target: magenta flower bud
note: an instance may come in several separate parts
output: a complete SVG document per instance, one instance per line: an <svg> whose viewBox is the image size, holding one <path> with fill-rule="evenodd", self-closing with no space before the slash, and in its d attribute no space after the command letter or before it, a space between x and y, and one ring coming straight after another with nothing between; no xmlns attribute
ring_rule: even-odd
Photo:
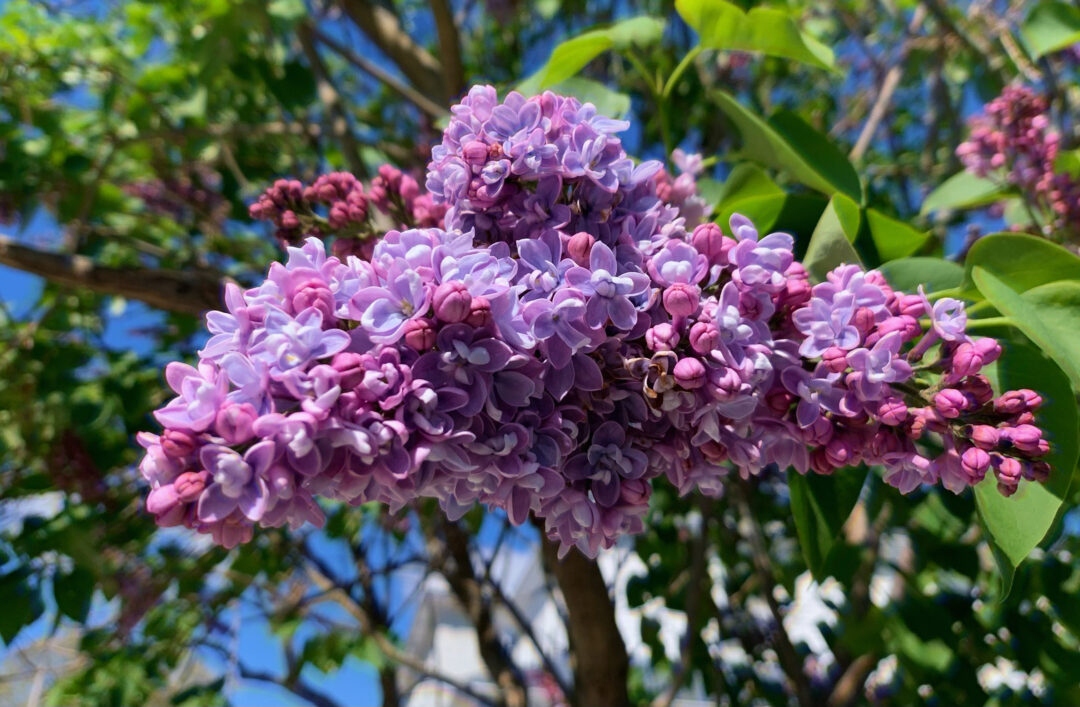
<svg viewBox="0 0 1080 707"><path fill-rule="evenodd" d="M1020 389L1022 390L1016 391L1022 395L1027 406L1027 409L1031 411L1038 409L1043 404L1043 398L1035 391L1028 389Z"/></svg>
<svg viewBox="0 0 1080 707"><path fill-rule="evenodd" d="M874 311L867 307L860 307L854 313L850 322L860 333L864 337L873 329L876 323Z"/></svg>
<svg viewBox="0 0 1080 707"><path fill-rule="evenodd" d="M619 498L620 504L624 504L632 506L642 506L648 504L651 493L651 486L648 481L641 479L623 479L620 484L619 489Z"/></svg>
<svg viewBox="0 0 1080 707"><path fill-rule="evenodd" d="M351 390L360 384L366 370L363 365L363 356L357 353L349 352L343 352L335 355L331 362L331 367L340 373L340 384L344 390Z"/></svg>
<svg viewBox="0 0 1080 707"><path fill-rule="evenodd" d="M900 332L902 337L906 342L919 336L923 332L915 318L901 315L888 318L877 325L873 332L867 339L867 345L871 345L885 335L894 331Z"/></svg>
<svg viewBox="0 0 1080 707"><path fill-rule="evenodd" d="M891 426L897 426L902 424L908 419L908 409L902 399L893 397L882 401L878 404L877 416L883 424Z"/></svg>
<svg viewBox="0 0 1080 707"><path fill-rule="evenodd" d="M291 210L283 212L280 219L280 224L282 228L289 230L298 229L300 226L299 218L295 212Z"/></svg>
<svg viewBox="0 0 1080 707"><path fill-rule="evenodd" d="M701 387L706 384L707 375L706 368L700 360L695 358L687 357L680 360L676 363L673 370L673 374L678 384L682 387L688 390L696 389Z"/></svg>
<svg viewBox="0 0 1080 707"><path fill-rule="evenodd" d="M574 262L580 266L588 268L592 248L595 242L595 237L586 232L578 232L569 238L567 245L567 253Z"/></svg>
<svg viewBox="0 0 1080 707"><path fill-rule="evenodd" d="M663 304L668 313L675 317L686 317L696 311L699 303L699 295L696 287L682 283L675 283L664 290L663 297Z"/></svg>
<svg viewBox="0 0 1080 707"><path fill-rule="evenodd" d="M964 470L970 477L973 484L977 483L982 480L991 463L991 457L986 451L978 447L970 447L964 451L961 457L961 465Z"/></svg>
<svg viewBox="0 0 1080 707"><path fill-rule="evenodd" d="M1041 429L1033 425L1027 424L1022 424L1011 427L1006 427L1000 431L1001 441L1009 443L1013 447L1023 452L1030 453L1039 453L1041 448L1040 442L1042 442L1042 433Z"/></svg>
<svg viewBox="0 0 1080 707"><path fill-rule="evenodd" d="M797 261L793 261L788 267L784 273L789 280L794 280L809 281L809 274L803 265Z"/></svg>
<svg viewBox="0 0 1080 707"><path fill-rule="evenodd" d="M147 497L146 504L147 510L152 514L158 516L167 514L174 509L181 503L180 498L173 484L167 484L152 490Z"/></svg>
<svg viewBox="0 0 1080 707"><path fill-rule="evenodd" d="M174 482L173 486L181 503L190 503L196 501L206 487L210 479L209 471L188 471L180 474Z"/></svg>
<svg viewBox="0 0 1080 707"><path fill-rule="evenodd" d="M493 319L490 302L487 298L481 296L472 298L469 314L466 319L466 323L473 327L478 328L489 326L493 323Z"/></svg>
<svg viewBox="0 0 1080 707"><path fill-rule="evenodd" d="M1020 461L1014 458L995 455L991 458L998 483L998 489L1001 494L1005 496L1011 496L1017 489L1019 482L1023 475L1023 466Z"/></svg>
<svg viewBox="0 0 1080 707"><path fill-rule="evenodd" d="M487 144L478 140L473 140L466 143L462 148L462 156L468 164L476 166L485 164L488 160L489 153Z"/></svg>
<svg viewBox="0 0 1080 707"><path fill-rule="evenodd" d="M822 355L822 361L826 370L832 373L841 373L848 368L847 353L844 349L833 346L825 350Z"/></svg>
<svg viewBox="0 0 1080 707"><path fill-rule="evenodd" d="M439 320L449 323L459 323L467 319L470 313L472 298L463 282L455 280L441 284L435 290L433 296L433 306L435 315Z"/></svg>
<svg viewBox="0 0 1080 707"><path fill-rule="evenodd" d="M895 312L900 315L916 318L924 316L926 312L925 304L922 297L916 294L904 294L898 296L895 301Z"/></svg>
<svg viewBox="0 0 1080 707"><path fill-rule="evenodd" d="M794 309L806 304L810 299L812 295L812 287L808 281L804 279L789 278L785 283L785 288L780 294L778 301L778 305L783 306L788 306Z"/></svg>
<svg viewBox="0 0 1080 707"><path fill-rule="evenodd" d="M1049 479L1051 471L1051 467L1049 463L1045 461L1040 460L1031 463L1026 466L1025 475L1030 480L1037 482L1044 482Z"/></svg>
<svg viewBox="0 0 1080 707"><path fill-rule="evenodd" d="M857 453L849 438L845 435L838 435L833 437L825 447L825 456L829 463L833 468L837 468L850 465L855 463L857 458Z"/></svg>
<svg viewBox="0 0 1080 707"><path fill-rule="evenodd" d="M992 386L987 378L980 374L975 374L968 377L959 388L972 399L977 407L981 407L993 399L994 393Z"/></svg>
<svg viewBox="0 0 1080 707"><path fill-rule="evenodd" d="M423 352L429 350L435 345L436 337L436 333L432 320L425 318L413 319L406 322L403 329L404 333L403 338L406 344L418 352Z"/></svg>
<svg viewBox="0 0 1080 707"><path fill-rule="evenodd" d="M1000 438L1000 434L998 429L990 425L981 424L968 426L965 431L966 436L970 438L973 444L985 450L989 451L994 449L998 446Z"/></svg>
<svg viewBox="0 0 1080 707"><path fill-rule="evenodd" d="M707 355L718 348L721 342L721 334L719 330L714 324L707 322L697 322L690 328L689 335L689 342L691 347L695 352L703 355Z"/></svg>
<svg viewBox="0 0 1080 707"><path fill-rule="evenodd" d="M728 264L728 252L735 245L735 241L724 237L720 226L711 222L698 225L693 231L691 238L691 243L698 253L705 255L710 265L718 265L723 266Z"/></svg>
<svg viewBox="0 0 1080 707"><path fill-rule="evenodd" d="M937 411L946 419L955 419L972 406L972 402L965 394L958 390L950 388L947 388L937 393L934 397L934 405Z"/></svg>
<svg viewBox="0 0 1080 707"><path fill-rule="evenodd" d="M737 371L731 368L725 367L713 367L709 369L709 380L715 393L722 398L729 398L738 393L742 388L743 382Z"/></svg>
<svg viewBox="0 0 1080 707"><path fill-rule="evenodd" d="M766 394L766 403L770 410L781 416L790 409L791 405L794 400L794 396L781 388L775 388Z"/></svg>
<svg viewBox="0 0 1080 707"><path fill-rule="evenodd" d="M177 429L166 429L161 436L161 446L164 453L167 457L178 459L186 457L193 453L197 445L195 437L188 433Z"/></svg>
<svg viewBox="0 0 1080 707"><path fill-rule="evenodd" d="M680 337L678 333L672 325L668 323L662 323L654 326L647 330L645 334L646 343L649 348L654 351L673 351L680 341Z"/></svg>
<svg viewBox="0 0 1080 707"><path fill-rule="evenodd" d="M217 413L215 421L215 429L218 435L224 439L228 445L240 445L250 440L253 436L252 427L255 420L258 416L256 409L250 403L226 403Z"/></svg>

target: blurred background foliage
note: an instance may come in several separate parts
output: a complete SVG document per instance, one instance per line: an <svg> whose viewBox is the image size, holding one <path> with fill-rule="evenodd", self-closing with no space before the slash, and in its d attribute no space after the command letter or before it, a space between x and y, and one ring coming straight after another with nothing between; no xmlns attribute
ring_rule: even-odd
<svg viewBox="0 0 1080 707"><path fill-rule="evenodd" d="M1068 350L1056 350L1055 334L1074 332L1075 313L1048 321L1049 339L969 281L958 263L979 235L1008 226L1046 236L1045 217L1006 186L964 173L954 151L967 134L965 120L1010 83L1025 82L1045 94L1066 151L1077 147L1079 10L1067 3L990 0L790 0L757 7L703 1L474 0L164 0L10 0L0 5L0 225L0 481L0 637L8 648L0 694L8 704L223 704L244 700L244 685L267 684L296 704L408 703L397 668L423 669L405 649L415 585L442 574L476 628L487 668L504 689L472 699L516 706L529 682L486 627L494 611L514 610L490 569L503 546L536 547L537 533L478 512L450 525L423 505L396 519L377 507L331 507L324 531L261 531L253 543L227 552L180 533L158 532L144 510L133 437L166 395L159 370L166 360L191 358L202 342L198 313L217 304L222 277L250 283L279 252L269 233L247 220L247 205L274 179L345 169L366 180L386 161L421 173L448 106L474 82L534 92L551 85L634 120L625 142L636 157L666 159L677 146L707 159L697 187L722 225L734 210L769 228L795 233L802 249L831 212L844 247L906 286L932 279L939 289L959 287L1015 320L1000 331L1023 365L997 374L1065 397L1058 440L1076 439ZM1038 528L1010 545L975 498L930 489L902 498L863 471L839 480L770 475L732 484L723 499L680 498L658 488L647 532L626 548L644 561L624 597L643 617L627 689L632 703L670 704L678 689L723 705L971 704L1080 703L1078 522L1073 443L1052 495L1029 509ZM1019 249L1060 265L1062 280L1080 277L1072 253L1035 239L973 250L977 262L1001 275ZM808 595L812 569L824 643L806 642L786 619ZM658 605L685 614L688 627L674 655L664 649L653 614ZM340 670L372 686L345 702L321 685ZM240 621L266 625L267 645L250 652L235 641ZM549 674L568 704L582 704L572 678ZM464 694L452 675L429 675Z"/></svg>

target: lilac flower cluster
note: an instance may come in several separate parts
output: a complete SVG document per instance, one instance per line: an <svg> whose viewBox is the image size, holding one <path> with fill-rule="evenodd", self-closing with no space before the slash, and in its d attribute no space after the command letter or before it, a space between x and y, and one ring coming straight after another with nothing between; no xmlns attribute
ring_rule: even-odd
<svg viewBox="0 0 1080 707"><path fill-rule="evenodd" d="M981 177L1001 175L1007 183L1019 189L1026 202L1046 214L1045 235L1060 240L1075 241L1080 235L1080 180L1069 173L1055 171L1055 162L1060 150L1060 134L1050 126L1046 99L1024 86L1007 86L1000 95L984 106L984 113L972 119L969 139L957 147L957 154L969 171Z"/></svg>
<svg viewBox="0 0 1080 707"><path fill-rule="evenodd" d="M390 165L382 165L366 189L354 175L342 171L319 176L309 187L297 180L279 179L248 208L252 219L271 221L275 226L275 236L282 246L297 245L310 236L320 237L333 236L333 253L341 257L356 255L369 258L376 235L376 218L381 215L402 228L442 226L446 208L435 203L430 195L422 192L416 178Z"/></svg>
<svg viewBox="0 0 1080 707"><path fill-rule="evenodd" d="M1000 353L994 341L967 339L962 305L893 292L879 274L844 265L815 287L792 255L793 237L779 232L761 236L746 217L732 216L730 238L713 222L687 230L685 216L663 197L656 163L633 164L614 133L626 125L597 116L592 106L551 94L527 99L512 93L500 104L491 88L474 88L454 112L443 143L435 148L427 182L436 201L446 206L446 227L390 230L367 256L330 254L316 237L288 249L287 263L274 263L258 288L227 288L226 311L207 315L210 337L196 367L174 362L165 374L177 396L155 413L165 431L138 437L146 452L140 469L152 488L146 505L161 525L186 525L229 547L250 538L253 526L321 524L318 496L354 504L378 500L396 510L430 497L454 520L478 503L504 510L513 524L537 517L564 553L575 547L590 556L643 527L654 478L664 475L683 493L720 494L730 469L753 475L773 466L825 473L862 462L885 465L887 480L904 491L939 481L956 492L992 469L1006 494L1023 478L1044 478L1046 443L1032 420L1039 396L1020 390L995 398L980 370ZM328 232L350 232L357 182L332 174L305 190L288 184L265 198L276 209L317 200L344 214ZM368 204L397 192L390 174L364 192ZM932 461L925 454L932 434L945 451ZM912 368L930 352L934 364Z"/></svg>

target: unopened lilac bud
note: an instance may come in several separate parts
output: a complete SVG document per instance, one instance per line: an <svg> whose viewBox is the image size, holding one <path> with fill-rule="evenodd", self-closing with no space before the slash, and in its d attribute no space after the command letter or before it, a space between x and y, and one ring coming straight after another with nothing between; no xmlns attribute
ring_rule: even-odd
<svg viewBox="0 0 1080 707"><path fill-rule="evenodd" d="M1037 408L1042 402L1042 398L1036 392L1026 389L1018 390L1008 391L993 401L994 410L999 413L1013 415L1029 411Z"/></svg>
<svg viewBox="0 0 1080 707"><path fill-rule="evenodd" d="M852 316L851 323L860 333L864 337L873 329L876 322L875 314L869 307L861 307L856 310Z"/></svg>
<svg viewBox="0 0 1080 707"><path fill-rule="evenodd" d="M570 258L578 265L584 267L589 267L590 256L595 240L594 236L586 232L579 232L570 237L567 243L567 252Z"/></svg>
<svg viewBox="0 0 1080 707"><path fill-rule="evenodd" d="M709 368L709 381L715 394L722 398L729 398L739 393L743 386L743 382L737 371L732 368L719 366Z"/></svg>
<svg viewBox="0 0 1080 707"><path fill-rule="evenodd" d="M833 346L825 350L822 355L822 361L825 369L832 373L841 373L848 368L847 353L844 349Z"/></svg>
<svg viewBox="0 0 1080 707"><path fill-rule="evenodd" d="M488 160L488 147L486 143L478 140L473 140L466 143L462 148L462 156L467 163L471 165L478 166L485 164Z"/></svg>
<svg viewBox="0 0 1080 707"><path fill-rule="evenodd" d="M281 464L274 464L267 470L267 482L275 496L287 500L291 498L295 489L295 483L293 473L285 466Z"/></svg>
<svg viewBox="0 0 1080 707"><path fill-rule="evenodd" d="M809 301L812 295L812 286L806 279L799 279L789 278L785 283L785 287L779 296L777 304L780 306L787 306L794 309L804 305Z"/></svg>
<svg viewBox="0 0 1080 707"><path fill-rule="evenodd" d="M423 352L429 350L435 345L436 337L436 333L432 320L425 318L420 318L407 321L403 328L404 332L403 339L407 345L419 352Z"/></svg>
<svg viewBox="0 0 1080 707"><path fill-rule="evenodd" d="M978 447L973 446L965 450L961 456L961 463L962 467L972 480L973 484L981 481L990 465L991 461L990 455L984 450Z"/></svg>
<svg viewBox="0 0 1080 707"><path fill-rule="evenodd" d="M999 445L1000 434L998 429L990 425L981 424L979 425L970 425L965 430L966 436L977 446L985 450L993 450Z"/></svg>
<svg viewBox="0 0 1080 707"><path fill-rule="evenodd" d="M1000 434L1002 441L1006 441L1013 447L1023 452L1030 453L1039 453L1042 439L1042 433L1041 429L1033 425L1027 424L1022 424L1002 429Z"/></svg>
<svg viewBox="0 0 1080 707"><path fill-rule="evenodd" d="M680 341L680 337L678 333L672 325L668 323L660 323L647 330L645 336L647 346L652 350L657 352L674 350Z"/></svg>
<svg viewBox="0 0 1080 707"><path fill-rule="evenodd" d="M706 257L710 265L718 265L723 266L728 264L728 252L735 245L735 241L724 237L720 226L711 222L698 225L694 230L691 237L691 243L698 252Z"/></svg>
<svg viewBox="0 0 1080 707"><path fill-rule="evenodd" d="M818 447L811 453L810 462L811 468L815 473L825 475L830 475L835 472L837 465L833 464L829 457L826 447Z"/></svg>
<svg viewBox="0 0 1080 707"><path fill-rule="evenodd" d="M180 503L180 499L173 484L168 484L151 490L147 498L146 505L147 509L151 514L158 515L163 515L168 513L172 510Z"/></svg>
<svg viewBox="0 0 1080 707"><path fill-rule="evenodd" d="M218 435L224 439L228 445L240 445L250 440L253 435L252 427L258 415L256 410L250 403L227 403L218 411L215 421L215 429Z"/></svg>
<svg viewBox="0 0 1080 707"><path fill-rule="evenodd" d="M994 393L992 386L988 379L984 376L980 374L975 374L970 376L961 384L960 389L971 398L974 402L975 407L980 407L988 403L993 399Z"/></svg>
<svg viewBox="0 0 1080 707"><path fill-rule="evenodd" d="M663 297L663 304L668 313L675 317L686 317L696 311L699 303L699 295L696 287L682 283L675 283L664 290Z"/></svg>
<svg viewBox="0 0 1080 707"><path fill-rule="evenodd" d="M197 445L195 437L188 433L177 429L166 429L161 436L161 446L165 455L171 458L178 459L186 457L193 453Z"/></svg>
<svg viewBox="0 0 1080 707"><path fill-rule="evenodd" d="M625 504L631 506L643 506L648 504L651 493L651 486L648 481L641 479L624 479L620 482L619 489L619 500L621 504Z"/></svg>
<svg viewBox="0 0 1080 707"><path fill-rule="evenodd" d="M173 487L181 503L190 503L197 500L209 482L210 478L210 473L206 470L197 472L191 471L181 473L174 482Z"/></svg>
<svg viewBox="0 0 1080 707"><path fill-rule="evenodd" d="M1026 465L1025 470L1025 476L1030 480L1037 482L1044 482L1049 479L1051 471L1051 467L1049 463L1045 461L1039 460Z"/></svg>
<svg viewBox="0 0 1080 707"><path fill-rule="evenodd" d="M701 387L706 383L707 373L704 365L699 359L688 357L680 360L675 364L673 371L674 376L678 384L682 387L688 390L696 389Z"/></svg>
<svg viewBox="0 0 1080 707"><path fill-rule="evenodd" d="M897 297L895 303L895 312L900 315L916 318L924 316L926 313L925 304L921 296L914 294L904 294Z"/></svg>
<svg viewBox="0 0 1080 707"><path fill-rule="evenodd" d="M1001 494L1005 496L1011 496L1017 489L1020 480L1023 476L1023 466L1020 461L1014 458L997 455L993 455L992 460L994 470L998 483L998 489Z"/></svg>
<svg viewBox="0 0 1080 707"><path fill-rule="evenodd" d="M455 280L441 284L435 289L432 300L435 315L439 320L449 323L457 323L462 322L469 316L472 300L471 295L463 282Z"/></svg>
<svg viewBox="0 0 1080 707"><path fill-rule="evenodd" d="M299 218L295 212L291 210L287 210L281 214L280 221L281 227L288 230L298 229L300 226Z"/></svg>
<svg viewBox="0 0 1080 707"><path fill-rule="evenodd" d="M697 322L690 328L689 335L689 342L692 349L699 354L707 355L718 348L722 340L721 333L717 327L713 324L708 322Z"/></svg>
<svg viewBox="0 0 1080 707"><path fill-rule="evenodd" d="M331 362L331 367L340 374L340 384L344 390L352 390L360 384L366 371L363 362L363 355L351 352L343 352L335 355Z"/></svg>
<svg viewBox="0 0 1080 707"><path fill-rule="evenodd" d="M901 398L890 398L880 402L877 411L877 416L883 424L891 426L897 426L902 424L908 419L908 409Z"/></svg>
<svg viewBox="0 0 1080 707"><path fill-rule="evenodd" d="M1022 389L1018 391L1022 395L1027 406L1027 409L1032 411L1037 409L1043 404L1043 398L1035 391L1028 389Z"/></svg>
<svg viewBox="0 0 1080 707"><path fill-rule="evenodd" d="M947 388L934 395L934 405L937 411L945 418L950 419L954 419L960 416L963 412L971 407L971 402L967 396L959 390Z"/></svg>
<svg viewBox="0 0 1080 707"><path fill-rule="evenodd" d="M766 394L766 403L770 410L780 415L782 415L790 409L791 405L794 400L794 396L781 388L775 388Z"/></svg>
<svg viewBox="0 0 1080 707"><path fill-rule="evenodd" d="M849 438L845 435L837 435L825 447L826 453L826 457L831 465L835 468L851 465L856 462L857 455L856 451Z"/></svg>
<svg viewBox="0 0 1080 707"><path fill-rule="evenodd" d="M480 296L472 298L469 314L465 322L473 327L478 328L489 326L494 322L489 300L484 297Z"/></svg>

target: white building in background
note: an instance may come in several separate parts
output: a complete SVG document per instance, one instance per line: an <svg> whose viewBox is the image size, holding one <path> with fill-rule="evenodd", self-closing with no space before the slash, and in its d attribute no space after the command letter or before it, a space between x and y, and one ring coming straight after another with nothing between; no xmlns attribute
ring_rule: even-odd
<svg viewBox="0 0 1080 707"><path fill-rule="evenodd" d="M481 659L475 631L443 577L432 573L425 579L413 625L405 647L411 654L420 658L435 672L451 677L481 694L494 694L495 688ZM525 619L530 621L533 635L563 681L572 682L568 656L568 642L558 604L547 585L538 546L523 552L502 551L493 565L491 574ZM633 663L648 664L650 649L640 641L640 620L646 615L659 622L661 638L669 658L677 658L679 641L685 626L685 615L657 605L630 609L625 598L627 581L646 568L637 555L619 548L601 554L599 561L601 570L616 598L616 619ZM546 677L545 666L531 639L521 631L510 612L497 603L493 607L495 623L500 637L529 683L529 703L538 707L555 707L561 703L557 685ZM399 687L408 694L407 707L475 707L479 702L438 680L422 677L405 667L398 671ZM674 702L674 707L703 707L713 704L692 684Z"/></svg>

